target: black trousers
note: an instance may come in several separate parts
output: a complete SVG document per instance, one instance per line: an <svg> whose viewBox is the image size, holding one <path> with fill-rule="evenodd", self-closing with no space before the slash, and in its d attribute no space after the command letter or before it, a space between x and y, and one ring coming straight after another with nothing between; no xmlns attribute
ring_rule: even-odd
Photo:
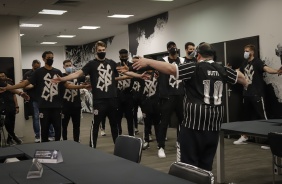
<svg viewBox="0 0 282 184"><path fill-rule="evenodd" d="M262 119L267 119L266 110L265 112L265 107L264 98L260 96L244 96L243 101L244 110L245 114L244 116L245 121L255 120Z"/></svg>
<svg viewBox="0 0 282 184"><path fill-rule="evenodd" d="M62 136L63 140L67 140L67 129L70 119L71 118L73 125L73 140L77 142L79 142L80 130L81 112L81 107L64 107L62 110Z"/></svg>
<svg viewBox="0 0 282 184"><path fill-rule="evenodd" d="M121 124L123 116L123 114L124 114L127 121L128 134L131 136L134 136L133 116L133 99L132 94L126 94L125 96L119 97L118 98L118 113L117 117L118 121L118 132L120 136L122 133L122 128Z"/></svg>
<svg viewBox="0 0 282 184"><path fill-rule="evenodd" d="M182 162L196 166L206 170L211 171L212 169L213 160L216 152L218 143L219 135L219 131L202 131L190 129L182 126L181 125L178 141L180 145L180 158L181 162Z"/></svg>
<svg viewBox="0 0 282 184"><path fill-rule="evenodd" d="M178 128L181 124L183 119L183 96L181 95L177 95L175 96L169 96L169 98L167 99L162 99L160 100L161 120L159 126L159 136L158 147L161 148L165 148L165 139L167 131L167 128L170 122L172 113L175 112L178 120L177 125ZM178 130L177 133L178 135Z"/></svg>
<svg viewBox="0 0 282 184"><path fill-rule="evenodd" d="M151 131L151 126L153 125L154 127L156 139L158 142L159 132L160 115L159 98L147 98L146 100L145 98L141 106L144 119L144 138L145 142L149 142L149 135Z"/></svg>
<svg viewBox="0 0 282 184"><path fill-rule="evenodd" d="M55 134L55 141L60 141L61 137L61 108L39 108L39 113L41 129L41 142L48 142L49 128L51 124L53 125Z"/></svg>
<svg viewBox="0 0 282 184"><path fill-rule="evenodd" d="M117 118L117 111L118 107L117 104L117 99L115 98L109 98L107 99L94 99L93 102L93 111L94 117L92 121L92 124L90 132L90 147L96 148L98 135L99 127L102 120L106 118L106 115L108 117L111 129L111 132L113 141L114 143L118 135Z"/></svg>
<svg viewBox="0 0 282 184"><path fill-rule="evenodd" d="M7 131L8 135L8 139L12 139L16 136L14 132L15 126L16 110L17 109L6 109L4 115L5 113L5 119L4 121L5 127Z"/></svg>

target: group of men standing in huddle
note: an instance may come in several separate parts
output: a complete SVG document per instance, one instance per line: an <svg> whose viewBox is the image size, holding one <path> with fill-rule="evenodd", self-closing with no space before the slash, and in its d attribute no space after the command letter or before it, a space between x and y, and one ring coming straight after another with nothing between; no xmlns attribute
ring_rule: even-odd
<svg viewBox="0 0 282 184"><path fill-rule="evenodd" d="M249 83L241 72L220 65L214 62L216 54L211 45L204 42L197 47L191 42L185 44L186 57L179 57L177 45L172 41L167 43L168 56L164 57L159 61L138 57L133 57L133 62L129 62L129 52L125 49L120 49L120 63L106 58L106 44L100 41L95 44L95 59L91 60L81 69L74 72L71 60L63 61L65 73L53 67L54 55L51 51L44 52L42 56L45 65L33 71L31 75L16 85L1 87L0 91L22 88L35 90L32 99L38 107L41 131L41 142L48 142L50 125L54 128L56 141L60 140L62 135L63 140L67 140L67 127L71 117L73 124L73 139L79 143L81 105L80 101L79 88L91 88L93 96L93 118L90 135L90 146L96 149L99 129L101 122L108 116L113 142L122 132L121 121L124 113L127 122L129 135L134 136L134 113L140 105L144 118L144 138L143 149L149 148L149 135L153 124L158 145L158 156L162 158L166 157L165 150L166 131L169 125L172 113L176 114L178 124L177 133L178 143L180 147L180 161L197 166L210 171L218 142L220 126L223 120L224 108L222 101L223 87L225 83L235 84L240 83L247 89ZM90 84L84 83L83 77L90 75ZM281 69L272 72L281 74Z"/></svg>

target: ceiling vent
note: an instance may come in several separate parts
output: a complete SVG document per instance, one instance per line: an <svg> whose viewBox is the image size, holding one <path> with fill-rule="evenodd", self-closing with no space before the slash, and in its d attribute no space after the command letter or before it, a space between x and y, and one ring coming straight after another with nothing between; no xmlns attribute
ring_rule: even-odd
<svg viewBox="0 0 282 184"><path fill-rule="evenodd" d="M54 3L52 4L54 5L67 6L71 6L75 7L81 4L81 2L80 1L70 0L59 0Z"/></svg>

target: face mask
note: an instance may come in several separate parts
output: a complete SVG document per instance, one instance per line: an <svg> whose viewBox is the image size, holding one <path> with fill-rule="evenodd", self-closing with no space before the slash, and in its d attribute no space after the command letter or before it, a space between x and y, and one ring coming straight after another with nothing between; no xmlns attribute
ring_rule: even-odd
<svg viewBox="0 0 282 184"><path fill-rule="evenodd" d="M190 57L191 55L193 52L194 51L188 51L187 53Z"/></svg>
<svg viewBox="0 0 282 184"><path fill-rule="evenodd" d="M65 69L66 73L72 73L73 72L73 68L71 67L66 67Z"/></svg>
<svg viewBox="0 0 282 184"><path fill-rule="evenodd" d="M169 53L172 55L175 55L177 52L177 48L172 47L172 48L169 49Z"/></svg>
<svg viewBox="0 0 282 184"><path fill-rule="evenodd" d="M46 64L50 66L52 66L53 62L53 59L47 59Z"/></svg>
<svg viewBox="0 0 282 184"><path fill-rule="evenodd" d="M104 59L106 55L106 52L97 52L97 55L99 59Z"/></svg>
<svg viewBox="0 0 282 184"><path fill-rule="evenodd" d="M122 58L121 60L120 58L121 62L127 62L128 58L124 59L126 58Z"/></svg>
<svg viewBox="0 0 282 184"><path fill-rule="evenodd" d="M245 59L249 59L250 53L248 52L244 52L244 57Z"/></svg>

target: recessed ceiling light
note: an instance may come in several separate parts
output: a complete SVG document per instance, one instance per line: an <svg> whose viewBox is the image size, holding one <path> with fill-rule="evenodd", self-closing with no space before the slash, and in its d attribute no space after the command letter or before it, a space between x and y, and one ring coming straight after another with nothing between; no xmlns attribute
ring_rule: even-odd
<svg viewBox="0 0 282 184"><path fill-rule="evenodd" d="M114 18L128 18L135 15L125 15L119 14L115 14L107 17Z"/></svg>
<svg viewBox="0 0 282 184"><path fill-rule="evenodd" d="M60 35L56 37L63 38L72 38L76 36L77 35Z"/></svg>
<svg viewBox="0 0 282 184"><path fill-rule="evenodd" d="M21 27L39 27L43 25L41 24L24 24L24 23L19 26Z"/></svg>
<svg viewBox="0 0 282 184"><path fill-rule="evenodd" d="M20 34L20 36L24 36L24 34Z"/></svg>
<svg viewBox="0 0 282 184"><path fill-rule="evenodd" d="M56 44L58 42L42 42L39 44Z"/></svg>
<svg viewBox="0 0 282 184"><path fill-rule="evenodd" d="M97 29L101 27L99 26L83 26L79 28L77 29Z"/></svg>
<svg viewBox="0 0 282 184"><path fill-rule="evenodd" d="M61 15L67 12L68 11L62 10L55 10L44 9L38 13L40 14L44 14L57 15Z"/></svg>

